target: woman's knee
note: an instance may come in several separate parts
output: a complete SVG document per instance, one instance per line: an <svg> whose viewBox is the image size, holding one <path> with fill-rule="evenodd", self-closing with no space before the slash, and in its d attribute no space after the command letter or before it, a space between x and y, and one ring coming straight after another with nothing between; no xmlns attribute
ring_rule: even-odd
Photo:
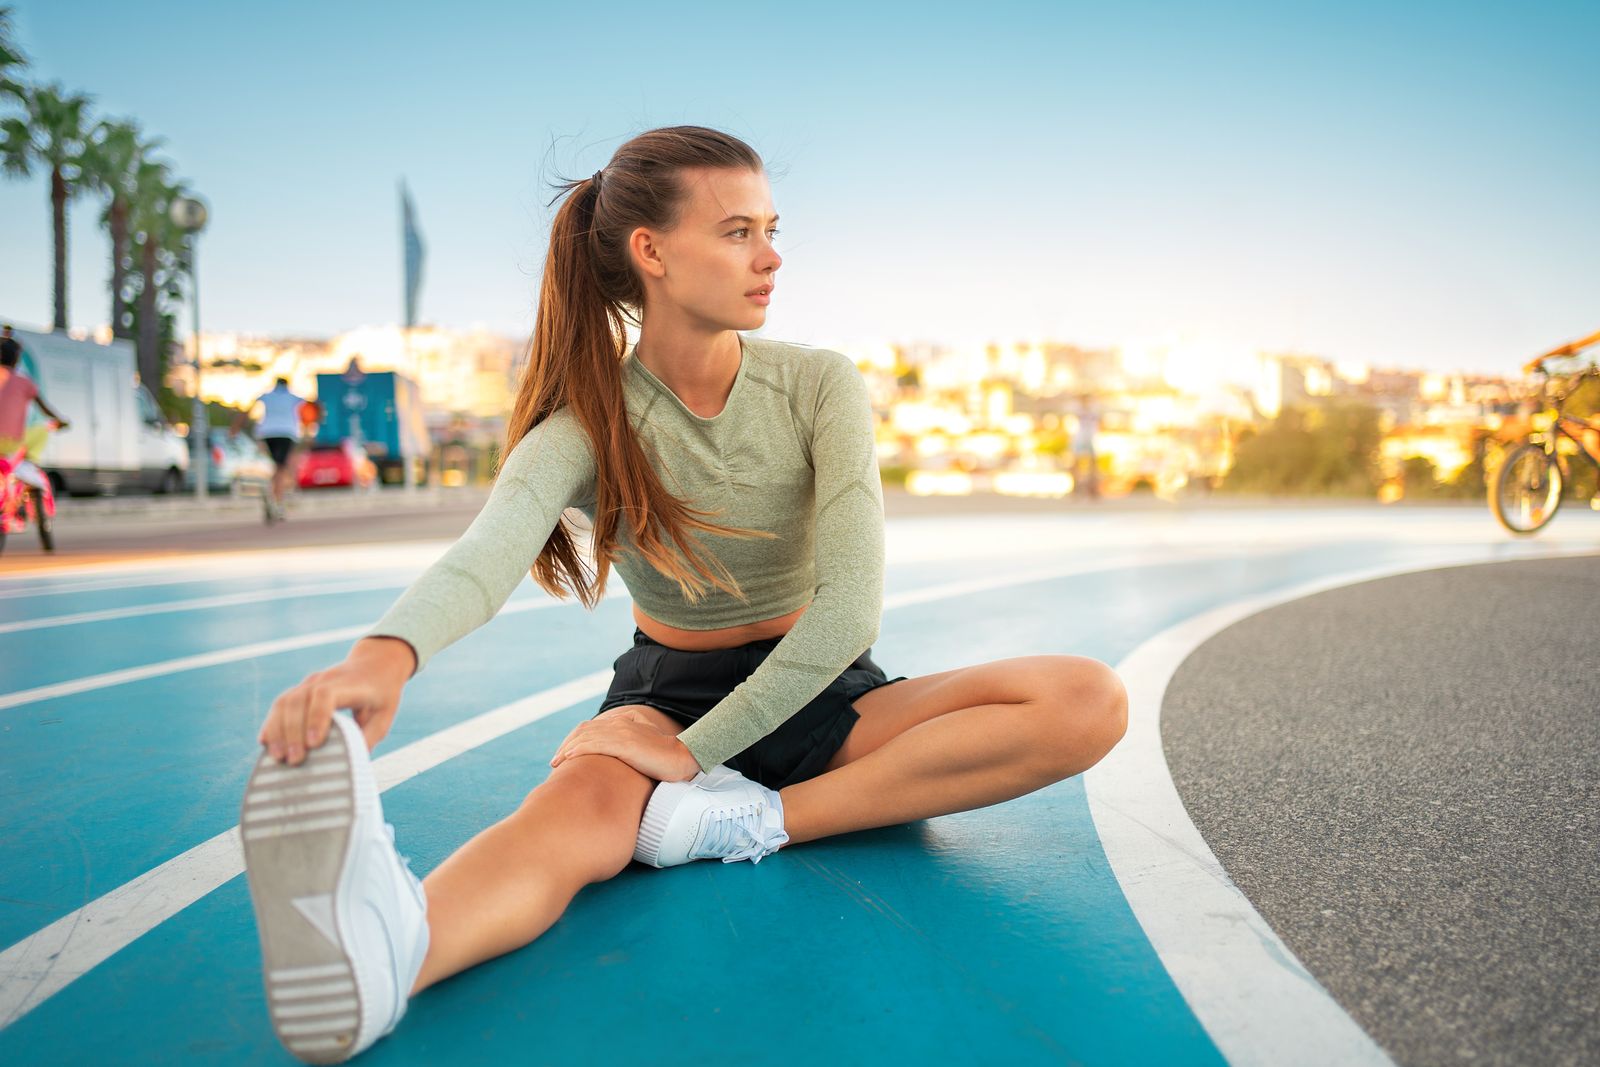
<svg viewBox="0 0 1600 1067"><path fill-rule="evenodd" d="M624 822L632 818L636 828L649 796L657 782L635 769L625 761L604 754L583 754L564 760L529 796L530 801L535 794L559 794L566 810L603 823Z"/></svg>
<svg viewBox="0 0 1600 1067"><path fill-rule="evenodd" d="M1121 677L1108 664L1082 656L1060 655L1051 658L1050 668L1055 676L1051 697L1040 701L1047 710L1042 726L1048 740L1039 748L1062 761L1062 773L1069 776L1080 772L1103 758L1125 735L1128 723L1129 706L1128 695Z"/></svg>
<svg viewBox="0 0 1600 1067"><path fill-rule="evenodd" d="M595 880L611 877L625 868L632 857L645 805L658 783L617 758L600 754L584 754L567 759L525 798L519 813L537 811L542 819L558 818L567 830L567 846L593 863Z"/></svg>

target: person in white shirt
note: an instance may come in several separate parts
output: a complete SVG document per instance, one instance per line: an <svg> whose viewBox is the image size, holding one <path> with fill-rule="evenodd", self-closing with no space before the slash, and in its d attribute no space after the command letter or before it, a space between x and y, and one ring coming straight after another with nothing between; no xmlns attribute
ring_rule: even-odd
<svg viewBox="0 0 1600 1067"><path fill-rule="evenodd" d="M230 428L230 437L236 437L247 420L253 416L257 418L257 437L267 446L275 467L272 481L270 515L280 520L284 518L283 499L292 476L290 459L300 438L299 409L304 399L291 392L287 378L278 377L272 390L260 396L249 410L241 412Z"/></svg>

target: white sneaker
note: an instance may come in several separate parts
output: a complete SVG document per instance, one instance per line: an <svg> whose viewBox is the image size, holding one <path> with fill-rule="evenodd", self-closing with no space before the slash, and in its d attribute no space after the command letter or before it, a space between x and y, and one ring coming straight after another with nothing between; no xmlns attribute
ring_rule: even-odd
<svg viewBox="0 0 1600 1067"><path fill-rule="evenodd" d="M757 863L790 840L783 826L782 802L778 793L753 781L721 763L685 782L661 782L654 790L643 817L634 855L635 860L659 868L682 864L696 859L719 858L726 863L747 859Z"/></svg>
<svg viewBox="0 0 1600 1067"><path fill-rule="evenodd" d="M246 786L240 821L245 867L260 939L269 1011L276 1035L291 1053L307 1063L337 1063L364 1050L398 1025L429 945L425 890L395 848L393 826L385 823L366 745L359 726L346 714L335 713L327 739L296 767L281 763L264 751Z"/></svg>

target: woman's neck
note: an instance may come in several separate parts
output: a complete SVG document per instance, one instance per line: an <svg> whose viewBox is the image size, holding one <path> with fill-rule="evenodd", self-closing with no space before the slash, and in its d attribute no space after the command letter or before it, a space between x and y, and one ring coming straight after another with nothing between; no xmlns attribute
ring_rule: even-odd
<svg viewBox="0 0 1600 1067"><path fill-rule="evenodd" d="M720 409L731 392L742 358L740 339L737 331L723 330L712 336L681 334L670 337L643 331L634 349L634 357L691 409L710 408Z"/></svg>

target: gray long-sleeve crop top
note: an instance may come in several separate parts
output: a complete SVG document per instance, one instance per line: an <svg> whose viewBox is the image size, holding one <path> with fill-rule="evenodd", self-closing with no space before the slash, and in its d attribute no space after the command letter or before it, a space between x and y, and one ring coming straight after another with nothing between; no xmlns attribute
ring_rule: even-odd
<svg viewBox="0 0 1600 1067"><path fill-rule="evenodd" d="M685 630L717 629L780 617L811 604L755 671L679 737L704 770L723 762L772 732L819 693L877 639L884 581L883 503L870 403L864 380L850 358L833 351L740 335L741 361L724 409L711 419L697 416L629 351L622 363L627 413L666 489L692 507L723 510L712 522L775 532L777 539L723 537L689 530L699 550L716 556L734 575L748 603L712 586L697 604L687 603L678 585L632 551L628 522L619 523L617 569L637 605L652 619ZM413 583L365 636L398 636L415 649L418 671L441 649L492 618L532 566L567 506L594 520L596 471L590 441L564 406L535 427L508 453L486 504L464 534Z"/></svg>

